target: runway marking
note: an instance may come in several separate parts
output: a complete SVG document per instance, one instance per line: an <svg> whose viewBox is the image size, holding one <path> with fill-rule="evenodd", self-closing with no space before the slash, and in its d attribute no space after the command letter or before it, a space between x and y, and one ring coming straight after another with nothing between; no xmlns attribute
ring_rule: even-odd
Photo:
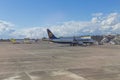
<svg viewBox="0 0 120 80"><path fill-rule="evenodd" d="M86 79L85 78L71 72L62 70L58 70L60 71L53 71L51 75L51 76L55 77L58 76L62 77L63 75L65 78L69 78L75 80L88 80Z"/></svg>
<svg viewBox="0 0 120 80"><path fill-rule="evenodd" d="M30 75L26 72L25 73L27 77L29 77L30 80L33 80Z"/></svg>
<svg viewBox="0 0 120 80"><path fill-rule="evenodd" d="M30 76L28 76L30 75L25 72L20 72L22 73L19 73L15 76L13 76L2 80L32 80Z"/></svg>
<svg viewBox="0 0 120 80"><path fill-rule="evenodd" d="M27 73L25 74L29 77L30 77L31 80L87 80L87 79L74 73L64 70L51 70L49 71L45 71L45 73L44 73L40 71L35 72L37 71L35 71Z"/></svg>
<svg viewBox="0 0 120 80"><path fill-rule="evenodd" d="M2 80L22 80L18 78L20 78L20 76L15 76L13 77L12 77L5 79Z"/></svg>

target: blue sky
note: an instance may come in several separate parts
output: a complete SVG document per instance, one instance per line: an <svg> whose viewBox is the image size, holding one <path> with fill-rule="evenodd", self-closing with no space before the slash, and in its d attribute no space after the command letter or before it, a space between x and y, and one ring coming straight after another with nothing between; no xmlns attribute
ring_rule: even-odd
<svg viewBox="0 0 120 80"><path fill-rule="evenodd" d="M92 34L97 34L116 33L120 33L120 0L0 0L0 38L9 38L13 37L18 38L28 37L35 38L40 38L44 36L46 36L46 28L50 28L57 36L72 36L78 34L87 34L85 35ZM96 17L95 15L96 13Z"/></svg>
<svg viewBox="0 0 120 80"><path fill-rule="evenodd" d="M120 5L119 7L120 0L0 0L0 20L10 21L10 22L14 23L17 27L21 28L28 27L38 26L51 25L63 22L70 21L86 21L91 19L93 13L97 13L101 12L107 14L113 12L120 12Z"/></svg>

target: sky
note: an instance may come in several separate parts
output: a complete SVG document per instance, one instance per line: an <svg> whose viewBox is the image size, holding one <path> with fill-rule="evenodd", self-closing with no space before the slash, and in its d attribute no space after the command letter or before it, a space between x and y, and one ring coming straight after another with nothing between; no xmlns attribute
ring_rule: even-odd
<svg viewBox="0 0 120 80"><path fill-rule="evenodd" d="M120 5L119 7L120 0L0 0L0 38L13 38L11 37L18 38L22 38L26 37L35 38L41 38L45 36L46 37L47 36L46 32L46 28L50 28L56 35L57 36L70 36L83 34L82 35L94 34L98 34L115 33L120 31L117 31L118 30L120 21ZM114 29L117 25L117 29L114 32Z"/></svg>

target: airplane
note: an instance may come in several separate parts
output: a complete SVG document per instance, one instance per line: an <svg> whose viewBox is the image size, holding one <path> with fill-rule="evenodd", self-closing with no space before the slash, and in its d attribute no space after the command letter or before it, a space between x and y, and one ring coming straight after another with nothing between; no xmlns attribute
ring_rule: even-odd
<svg viewBox="0 0 120 80"><path fill-rule="evenodd" d="M56 43L65 44L70 44L71 46L80 45L89 45L94 44L95 41L92 39L87 38L86 40L86 38L76 37L64 37L58 38L48 29L47 28L48 38L49 36L49 41Z"/></svg>

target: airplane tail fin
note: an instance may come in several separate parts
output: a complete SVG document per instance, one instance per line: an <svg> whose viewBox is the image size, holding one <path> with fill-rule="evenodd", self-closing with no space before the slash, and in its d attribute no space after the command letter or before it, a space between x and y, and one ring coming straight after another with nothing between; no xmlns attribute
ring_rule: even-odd
<svg viewBox="0 0 120 80"><path fill-rule="evenodd" d="M49 39L57 39L57 38L48 28L47 31Z"/></svg>

